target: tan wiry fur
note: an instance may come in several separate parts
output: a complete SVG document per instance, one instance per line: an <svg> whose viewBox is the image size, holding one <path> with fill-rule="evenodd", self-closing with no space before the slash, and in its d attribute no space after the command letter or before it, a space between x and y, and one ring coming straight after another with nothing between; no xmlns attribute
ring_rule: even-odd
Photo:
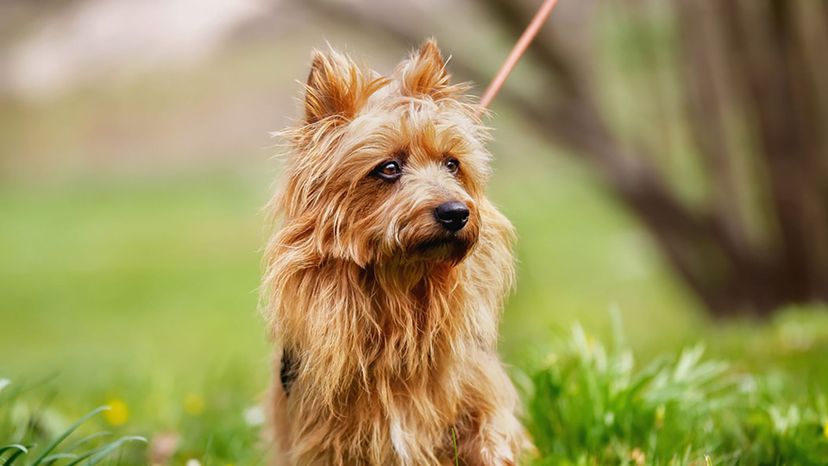
<svg viewBox="0 0 828 466"><path fill-rule="evenodd" d="M281 190L274 200L273 210L282 220L267 248L263 289L267 321L277 346L274 383L269 408L274 435L273 456L276 465L448 465L458 461L467 465L514 465L529 442L515 415L518 404L516 393L495 352L501 306L513 282L513 228L484 195L490 156L483 144L489 135L478 119L479 108L462 95L466 86L450 84L443 59L435 43L430 40L386 77L364 69L336 51L315 52L305 94L305 120L286 132L293 147L285 163ZM462 201L470 211L468 224L457 233L447 233L434 218L435 206L448 201ZM377 166L391 159L401 161L403 175L393 183L371 175ZM288 350L296 362L288 394L280 382L281 351ZM445 167L448 157L460 161L456 174Z"/></svg>

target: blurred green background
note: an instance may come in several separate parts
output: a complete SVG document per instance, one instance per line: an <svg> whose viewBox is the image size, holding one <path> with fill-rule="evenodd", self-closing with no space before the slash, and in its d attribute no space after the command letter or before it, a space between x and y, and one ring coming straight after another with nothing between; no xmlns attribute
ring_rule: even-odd
<svg viewBox="0 0 828 466"><path fill-rule="evenodd" d="M214 458L214 463L257 464L264 453L255 447L260 421L255 408L270 379L270 354L257 304L261 252L269 232L264 209L279 171L278 142L268 134L289 124L299 114L297 100L312 48L331 43L386 73L417 43L390 39L358 21L358 7L353 18L295 2L177 2L97 1L5 2L0 6L0 306L0 376L20 385L45 381L28 405L49 404L43 428L64 423L100 404L122 402L124 414L95 421L106 428L158 438L182 436L175 458ZM494 174L488 194L518 228L519 281L504 314L500 352L517 374L537 367L576 321L599 340L610 336L612 311L619 313L628 344L643 360L700 341L715 355L732 359L737 369L784 374L792 397L824 393L828 370L822 359L828 349L828 319L821 305L791 305L771 318L711 320L705 303L687 286L639 218L587 161L531 130L507 97L492 107ZM583 2L579 8L589 10L594 54L586 58L604 71L594 80L615 128L636 128L653 113L645 92L623 84L643 71L636 63L650 47L670 54L676 23L670 20L640 25L601 2ZM474 4L426 1L404 6L419 37L436 36L446 53L480 65L491 76L516 37L494 28ZM692 148L677 142L675 150L660 152L676 188L692 201L703 188L693 167ZM530 55L508 83L513 93L547 91ZM584 13L572 4L549 27L563 27ZM667 57L657 68L670 77L678 66ZM658 119L658 125L681 127L683 121ZM654 2L632 2L623 8L653 7ZM350 3L331 2L337 11L349 11Z"/></svg>

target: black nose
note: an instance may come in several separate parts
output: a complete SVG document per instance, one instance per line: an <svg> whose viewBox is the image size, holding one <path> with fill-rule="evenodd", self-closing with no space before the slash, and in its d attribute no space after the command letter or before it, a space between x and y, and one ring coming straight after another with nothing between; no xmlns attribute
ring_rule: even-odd
<svg viewBox="0 0 828 466"><path fill-rule="evenodd" d="M435 210L435 216L438 221L443 227L452 232L456 232L462 229L467 223L469 215L469 211L464 203L457 201L451 201L439 205Z"/></svg>

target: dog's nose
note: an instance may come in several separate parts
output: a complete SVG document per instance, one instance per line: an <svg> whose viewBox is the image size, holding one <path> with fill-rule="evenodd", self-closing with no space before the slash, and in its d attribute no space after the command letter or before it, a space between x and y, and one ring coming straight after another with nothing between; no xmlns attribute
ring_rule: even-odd
<svg viewBox="0 0 828 466"><path fill-rule="evenodd" d="M439 205L435 210L435 216L438 221L443 227L452 232L456 232L462 229L467 223L469 216L469 210L464 203L457 201L451 201Z"/></svg>

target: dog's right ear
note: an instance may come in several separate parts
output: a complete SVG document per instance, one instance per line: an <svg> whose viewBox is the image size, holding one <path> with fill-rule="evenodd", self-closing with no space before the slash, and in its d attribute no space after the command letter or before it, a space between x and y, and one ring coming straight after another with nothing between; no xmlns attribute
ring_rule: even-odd
<svg viewBox="0 0 828 466"><path fill-rule="evenodd" d="M437 100L448 97L454 97L462 94L468 87L465 83L451 84L449 74L446 69L446 62L434 38L425 41L419 49L400 63L395 71L401 82L402 94L410 96L429 96Z"/></svg>
<svg viewBox="0 0 828 466"><path fill-rule="evenodd" d="M336 122L343 122L352 119L371 94L387 82L384 78L372 78L364 72L348 57L333 50L326 52L314 50L311 67L306 86L305 103L305 119L307 124L312 124L324 119L332 119Z"/></svg>

